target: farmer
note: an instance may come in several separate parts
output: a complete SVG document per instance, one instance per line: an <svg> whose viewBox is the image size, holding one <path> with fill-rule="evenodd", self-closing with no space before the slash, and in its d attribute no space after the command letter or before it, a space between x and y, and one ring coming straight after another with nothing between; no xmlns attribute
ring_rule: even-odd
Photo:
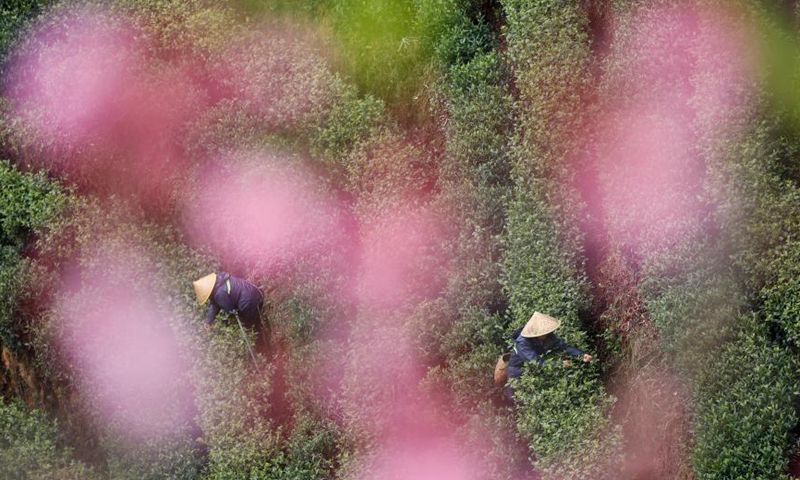
<svg viewBox="0 0 800 480"><path fill-rule="evenodd" d="M509 384L504 391L509 400L514 401L514 379L519 378L523 372L523 364L529 362L536 362L540 367L544 365L545 360L549 353L557 350L563 351L571 357L580 359L584 362L590 362L593 357L567 344L553 333L560 325L560 321L552 317L539 312L535 312L525 326L518 329L512 333L512 338L515 342L514 351L509 360L507 368L507 374L509 378ZM563 362L565 367L569 367L572 363L566 358Z"/></svg>
<svg viewBox="0 0 800 480"><path fill-rule="evenodd" d="M205 322L206 326L210 328L220 310L229 313L236 313L243 324L259 331L264 330L260 313L263 306L264 297L260 289L251 283L223 272L218 273L212 273L192 282L198 301L201 305L210 299L210 303Z"/></svg>

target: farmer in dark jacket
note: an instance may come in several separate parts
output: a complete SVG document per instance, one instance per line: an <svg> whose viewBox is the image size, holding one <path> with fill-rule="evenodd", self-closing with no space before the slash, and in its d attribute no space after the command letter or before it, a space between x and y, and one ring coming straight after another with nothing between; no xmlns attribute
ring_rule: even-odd
<svg viewBox="0 0 800 480"><path fill-rule="evenodd" d="M580 359L584 362L592 361L592 356L568 345L553 333L561 325L557 319L536 311L525 326L514 331L511 336L515 343L514 352L511 356L507 368L507 374L510 379L519 378L523 372L523 364L530 362L536 362L540 367L544 365L545 360L549 353L556 351L562 351L571 357ZM513 386L506 386L506 394L510 400L514 400L514 390ZM564 360L564 367L571 366L570 360Z"/></svg>
<svg viewBox="0 0 800 480"><path fill-rule="evenodd" d="M260 289L251 283L223 272L213 273L199 279L193 283L198 302L201 306L209 299L210 303L205 322L206 326L211 326L220 310L229 313L236 313L244 325L253 328L259 331L263 329L260 312L263 306L264 297Z"/></svg>

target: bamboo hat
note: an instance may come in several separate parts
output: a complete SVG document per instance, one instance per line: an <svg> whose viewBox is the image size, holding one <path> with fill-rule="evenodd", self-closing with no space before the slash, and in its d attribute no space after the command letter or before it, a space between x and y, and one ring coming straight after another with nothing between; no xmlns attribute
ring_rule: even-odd
<svg viewBox="0 0 800 480"><path fill-rule="evenodd" d="M198 304L202 304L206 302L212 293L217 277L216 273L212 273L193 282L194 289L198 300Z"/></svg>
<svg viewBox="0 0 800 480"><path fill-rule="evenodd" d="M554 331L561 325L560 321L548 315L537 312L536 311L524 327L521 333L522 336L528 338L536 337L545 335Z"/></svg>

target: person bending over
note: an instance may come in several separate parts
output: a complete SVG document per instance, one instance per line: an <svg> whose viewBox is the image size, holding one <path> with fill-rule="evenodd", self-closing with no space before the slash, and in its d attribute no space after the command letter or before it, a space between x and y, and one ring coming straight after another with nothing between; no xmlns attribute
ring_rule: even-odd
<svg viewBox="0 0 800 480"><path fill-rule="evenodd" d="M511 336L514 341L514 352L511 356L507 367L508 383L505 390L509 400L514 401L515 390L513 386L514 380L522 376L524 363L535 362L541 367L550 353L556 351L562 351L569 356L589 363L594 358L590 355L584 353L578 349L567 345L565 341L556 336L553 332L560 327L561 323L557 319L539 312L535 312L525 326L514 331ZM564 366L570 366L570 360L564 359Z"/></svg>
<svg viewBox="0 0 800 480"><path fill-rule="evenodd" d="M262 337L266 337L268 330L261 320L261 311L263 307L264 297L260 289L246 280L236 277L224 272L208 274L192 283L200 306L209 300L210 302L205 321L205 325L209 328L213 325L216 317L220 311L230 314L237 314L243 325L253 328L257 331L262 333ZM267 340L262 338L262 342Z"/></svg>

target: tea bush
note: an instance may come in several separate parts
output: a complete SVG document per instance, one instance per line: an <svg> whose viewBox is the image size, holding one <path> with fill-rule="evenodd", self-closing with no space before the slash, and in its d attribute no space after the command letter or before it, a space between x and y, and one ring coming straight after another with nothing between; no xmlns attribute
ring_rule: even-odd
<svg viewBox="0 0 800 480"><path fill-rule="evenodd" d="M237 23L232 8L224 3L218 4L209 4L203 1L191 0L177 3L163 0L113 0L110 4L115 7L127 18L136 23L141 32L149 50L154 58L170 62L190 64L196 61L215 61L222 52L230 47L230 39L242 37L246 32Z"/></svg>
<svg viewBox="0 0 800 480"><path fill-rule="evenodd" d="M693 388L690 403L695 410L692 427L695 437L693 462L696 478L777 478L785 473L792 429L797 422L788 385L792 384L793 357L765 325L757 294L771 275L770 246L779 238L782 219L795 217L786 210L767 214L770 195L752 195L754 185L769 186L770 162L784 150L769 142L766 131L756 118L748 77L730 73L737 65L706 40L719 33L720 23L735 32L742 19L736 15L698 16L696 23L686 24L685 10L670 1L647 6L639 5L624 11L607 65L603 95L612 107L629 102L659 102L668 97L672 114L692 122L687 140L665 160L677 179L669 194L653 200L617 204L609 197L608 223L615 246L627 252L630 265L639 277L639 291L645 301L650 318L660 331L663 348ZM693 36L686 36L674 55L658 55L638 47L643 30L657 24L662 38L674 38L669 29L692 28ZM722 106L702 100L720 88L719 78L735 79L726 87L731 103ZM609 196L622 189L624 184L609 173L602 178ZM667 122L658 127L676 130L689 128ZM643 221L644 228L629 228L656 214L659 222ZM742 375L744 363L756 369L760 373ZM681 73L680 65L692 64L691 74ZM648 76L667 67L671 75ZM758 448L753 449L754 436L758 436ZM624 158L624 148L613 156ZM667 97L660 94L666 91L677 92ZM665 200L672 211L659 204ZM618 95L623 84L626 96ZM743 394L749 400L734 400Z"/></svg>
<svg viewBox="0 0 800 480"><path fill-rule="evenodd" d="M48 6L54 2L50 0L13 0L5 3L0 10L0 75L6 74L6 59L9 51L19 38L20 34L24 32L27 25Z"/></svg>
<svg viewBox="0 0 800 480"><path fill-rule="evenodd" d="M5 479L47 479L56 478L68 480L96 479L103 478L95 470L83 463L72 458L72 451L65 446L57 424L52 421L41 412L34 409L30 410L19 403L0 400L0 465L1 477Z"/></svg>
<svg viewBox="0 0 800 480"><path fill-rule="evenodd" d="M179 266L186 278L195 278L199 257L176 243L174 234L167 228L144 223L141 212L122 205L102 206L100 202L83 197L74 200L46 235L37 242L38 255L26 280L36 286L30 293L43 310L33 325L33 345L41 370L54 384L58 402L65 409L72 424L83 427L84 431L70 432L79 443L76 447L100 449L92 453L104 461L104 469L115 478L162 478L169 475L179 478L191 478L197 475L201 463L196 456L191 416L194 406L184 393L191 388L188 376L164 389L162 409L157 416L137 419L156 429L142 439L130 433L122 417L109 419L101 412L107 389L93 387L93 379L82 373L80 360L94 354L85 347L67 349L68 339L81 328L72 320L66 321L70 311L82 311L88 319L105 311L107 301L97 283L102 280L103 288L117 288L124 277L124 288L155 305L161 315L159 335L172 335L174 330L186 332L191 318L167 315L171 301L179 306L190 298L186 282L174 291L176 272L169 269ZM186 359L181 358L168 368L187 368ZM109 262L109 258L126 259L125 266ZM121 410L119 414L129 418L137 412ZM88 432L96 432L96 439L86 438ZM112 343L116 338L108 334L106 340Z"/></svg>
<svg viewBox="0 0 800 480"><path fill-rule="evenodd" d="M606 416L614 399L605 393L596 368L575 362L567 368L557 359L550 359L542 368L531 364L517 383L516 399L519 405L517 428L521 435L530 442L530 453L535 460L535 466L547 476L554 478L596 478L608 473L604 469L618 461L621 449L619 427L612 427Z"/></svg>
<svg viewBox="0 0 800 480"><path fill-rule="evenodd" d="M509 415L505 407L499 407L489 400L485 400L475 408L471 408L467 421L458 429L458 439L462 442L464 451L472 454L478 461L474 471L476 476L480 478L503 479L519 477L525 478L531 474L531 465L528 459L525 445L518 437L514 415Z"/></svg>
<svg viewBox="0 0 800 480"><path fill-rule="evenodd" d="M597 2L573 0L311 0L213 5L205 1L116 0L80 2L81 7L102 9L111 29L133 24L147 62L136 73L151 89L162 76L185 79L168 87L186 91L180 123L157 137L179 173L162 181L166 191L139 186L134 156L112 144L60 146L36 134L6 98L0 100L0 152L26 171L0 163L0 340L5 348L30 349L59 409L64 439L96 468L75 462L49 419L11 404L0 406L0 463L16 478L122 478L295 479L364 476L382 440L415 423L415 407L425 405L445 424L479 478L600 478L611 476L622 458L621 432L608 415L614 405L597 362L564 367L554 358L541 369L530 365L517 384L517 409L505 408L490 373L495 360L509 345L508 333L539 309L563 320L559 334L575 347L594 352L593 329L615 350L613 333L584 323L602 302L590 296L591 262L618 260L631 281L620 293L635 293L637 314L658 329L660 351L647 350L664 369L674 366L694 388L684 405L691 411L696 478L780 478L785 475L798 421L796 346L800 346L797 141L789 120L770 110L769 89L737 76L735 62L703 42L719 25L700 14L720 2ZM133 439L121 425L101 418L99 394L80 389L81 370L58 341L64 304L88 314L99 308L90 277L115 280L103 258L120 253L133 260L127 271L133 294L153 298L178 346L185 376L169 387L161 414L189 413L165 434ZM269 169L277 158L310 171L314 191L337 205L325 213L336 232L314 232L317 247L281 264L278 276L184 235L182 209L210 163ZM269 348L252 363L236 323L220 321L211 333L199 329L204 309L196 307L190 281L220 268L245 275L268 293ZM69 1L36 18L51 2L15 1L0 7L0 62L46 42L21 36L32 23L67 26L74 14ZM649 174L635 145L617 142L631 132L629 113L652 103L660 108L635 119L687 142L662 142L664 175L649 193L637 197L626 182ZM369 262L400 258L393 288L371 296ZM741 102L729 113L706 101L730 77L726 98ZM597 195L577 190L587 175L599 182ZM725 9L726 31L735 32L738 10ZM91 169L108 160L111 181ZM589 253L583 247L599 244L609 248ZM76 171L60 167L76 159ZM598 286L614 296L614 284Z"/></svg>
<svg viewBox="0 0 800 480"><path fill-rule="evenodd" d="M431 43L431 49L433 53L433 60L447 73L455 67L468 64L475 57L484 54L490 54L499 47L498 38L492 30L491 20L483 10L490 10L489 15L497 16L498 12L490 11L499 9L498 5L491 5L478 1L453 0L442 2L427 2L421 3L423 8L437 13L425 15L435 25L424 29Z"/></svg>
<svg viewBox="0 0 800 480"><path fill-rule="evenodd" d="M589 347L580 319L590 302L582 248L583 237L578 228L578 220L582 214L580 198L575 188L570 158L580 153L579 133L583 124L583 106L589 84L589 57L588 20L578 2L560 1L545 2L503 1L507 20L505 31L508 44L508 58L519 94L516 108L519 112L519 132L514 147L513 192L508 204L508 218L504 237L503 278L513 328L522 325L534 311L542 311L563 320L559 334L570 344L585 351ZM517 396L519 404L532 407L518 409L518 431L529 443L534 464L546 478L558 478L565 473L571 478L595 478L621 458L619 431L610 427L606 414L613 399L604 392L595 363L556 373L554 366L524 375Z"/></svg>
<svg viewBox="0 0 800 480"><path fill-rule="evenodd" d="M620 7L609 54L603 61L604 74L600 87L600 110L610 145L598 149L597 157L600 187L604 193L605 221L612 249L620 253L636 281L636 288L644 303L648 320L657 328L660 346L686 382L695 386L700 385L702 373L713 367L720 347L731 337L734 320L746 306L726 259L724 247L714 235L714 225L705 214L709 208L702 194L701 175L695 174L704 168L703 159L696 154L688 120L694 118L686 85L695 80L680 67L693 61L694 43L699 36L682 36L680 42L668 44L662 40L676 38L674 30L688 29L684 12L676 3L666 1ZM652 122L647 128L664 135L673 135L686 141L652 145L637 137L629 117L631 108L637 115L637 122ZM711 428L705 415L697 415L692 426L679 427L685 430ZM655 168L662 172L657 179L649 173ZM653 147L653 152L636 150ZM634 364L631 369L645 368ZM644 104L645 112L637 111Z"/></svg>
<svg viewBox="0 0 800 480"><path fill-rule="evenodd" d="M646 258L650 268L642 271L639 290L645 301L650 318L659 331L662 351L666 352L688 381L695 381L702 372L707 369L716 349L725 343L732 335L735 318L748 307L745 300L741 295L738 282L716 250L714 242L690 239L683 244L686 248L677 247L669 253ZM655 264L659 264L661 268L655 268Z"/></svg>
<svg viewBox="0 0 800 480"><path fill-rule="evenodd" d="M798 200L800 193L796 180L782 175L782 164L792 157L794 146L780 133L781 128L775 121L764 121L735 140L739 151L724 144L711 152L724 158L726 163L715 163L715 190L721 197L720 218L726 225L725 235L732 246L734 263L741 273L748 295L754 297L755 305L763 312L764 318L772 323L787 342L798 344L797 302L795 293L798 287L796 273L800 250L793 237L800 231ZM753 189L758 189L759 195L752 195Z"/></svg>
<svg viewBox="0 0 800 480"><path fill-rule="evenodd" d="M735 340L728 343L716 354L707 371L703 373L698 392L697 415L699 419L695 432L696 446L693 459L698 479L741 478L788 478L787 471L789 460L787 456L793 445L792 432L799 420L796 405L800 394L797 390L798 374L798 359L791 351L770 341L764 324L757 324L753 318L743 318L740 332Z"/></svg>
<svg viewBox="0 0 800 480"><path fill-rule="evenodd" d="M274 363L282 365L283 381L274 387L284 390L277 393L288 409L283 418L291 427L284 444L281 475L291 478L327 478L332 476L343 448L340 401L342 392L342 385L348 354L345 339L349 334L354 308L350 303L348 286L341 276L340 252L331 251L332 260L325 269L314 268L300 276L290 290L272 299L269 320L274 331L272 347L277 353Z"/></svg>
<svg viewBox="0 0 800 480"><path fill-rule="evenodd" d="M445 142L438 168L437 195L432 204L444 220L441 248L447 260L447 281L439 297L414 312L415 330L424 337L419 343L432 367L423 381L423 390L446 402L459 429L456 437L465 444L461 453L482 470L478 475L487 478L508 478L509 471L522 476L530 473L531 466L526 461L525 447L515 437L508 412L495 406L501 394L492 383L490 373L498 355L505 349L506 301L500 280L501 236L505 223L511 159L509 137L513 128L512 100L506 85L508 73L496 49L500 43L487 21L493 7L476 1L453 6L451 23L435 48L439 64L446 73L437 88L435 116L441 119Z"/></svg>
<svg viewBox="0 0 800 480"><path fill-rule="evenodd" d="M82 252L83 264L92 265L92 253L98 245L112 243L145 245L149 263L159 274L149 278L155 282L151 290L165 294L159 301L175 314L167 322L181 341L187 367L187 378L194 390L195 424L177 443L136 445L112 432L101 438L100 444L107 458L108 469L118 475L196 478L200 469L206 478L236 478L244 471L256 478L301 478L305 475L319 476L335 455L330 448L336 437L336 429L313 416L298 417L298 424L306 425L286 439L278 423L287 419L277 416L272 393L275 367L259 358L259 373L255 372L236 323L218 326L211 335L201 331L202 309L196 307L190 281L216 269L212 262L182 245L169 227L142 222L141 216L120 206L109 212L97 205L89 204L67 219L59 237L55 235L47 239L47 245L67 250L61 260L66 261L75 250ZM307 322L317 322L317 318L307 318L284 337L298 353L289 358L296 363L288 372L302 372L305 366L319 361L319 357L301 349L310 338L325 329L324 323L307 330ZM286 396L300 405L308 404L314 393L306 382L307 376L291 375ZM61 356L48 347L48 324L41 327L39 352L51 352L49 363L58 368ZM282 335L282 303L274 308L274 317L270 318L280 342ZM319 436L328 431L327 441L315 440L300 433L317 427ZM57 253L44 250L43 257L57 263ZM294 302L297 306L302 297L302 289ZM299 449L311 455L291 454ZM319 299L317 308L326 308Z"/></svg>
<svg viewBox="0 0 800 480"><path fill-rule="evenodd" d="M323 122L318 125L315 134L312 138L312 151L323 158L340 161L346 158L357 146L360 141L369 137L373 130L377 128L384 112L383 102L369 95L359 98L354 90L345 88L342 96L333 106Z"/></svg>
<svg viewBox="0 0 800 480"><path fill-rule="evenodd" d="M532 150L526 157L531 160L520 174L551 179L549 172L558 172L566 160L565 154L575 155L584 114L584 104L590 83L589 69L590 55L588 29L588 19L579 2L569 1L548 1L512 0L502 2L507 22L504 32L508 48L508 60L514 71L514 83L519 92L517 109L521 116L520 124L524 128L526 146ZM563 186L555 183L548 186L553 189L571 188L567 178L558 178L566 182Z"/></svg>
<svg viewBox="0 0 800 480"><path fill-rule="evenodd" d="M434 202L444 218L448 218L442 247L448 254L450 272L443 296L443 312L432 314L431 318L446 319L451 311L456 317L439 325L444 331L435 336L441 356L447 362L448 368L436 372L446 378L453 375L454 387L467 379L478 367L491 362L492 350L501 348L502 318L496 314L505 308L497 263L501 254L499 236L502 231L505 215L504 201L508 190L509 153L506 144L510 126L508 111L511 101L502 84L502 69L497 55L477 53L465 64L452 66L443 90L445 107L449 118L445 131L447 140L446 149L439 168L439 195ZM456 389L462 393L454 395L455 401L477 402L489 394L486 378L480 376ZM483 386L477 390L472 389L477 381Z"/></svg>
<svg viewBox="0 0 800 480"><path fill-rule="evenodd" d="M508 136L512 129L513 123L511 98L504 85L507 75L500 56L496 53L476 52L469 61L452 66L446 78L448 83L443 88L444 100L448 120L445 130L447 142L447 153L443 159L440 172L442 184L451 184L453 189L461 182L474 182L482 187L478 193L494 194L501 198L503 192L500 188L508 185L510 165L508 142Z"/></svg>
<svg viewBox="0 0 800 480"><path fill-rule="evenodd" d="M746 478L782 478L786 476L798 421L796 382L796 351L795 276L798 252L793 238L798 230L797 213L797 180L791 165L798 149L789 111L769 108L778 92L768 87L771 68L756 77L729 75L738 68L738 63L721 61L717 52L705 50L700 58L702 76L698 74L698 98L708 89L719 88L713 78L725 75L734 79L727 88L733 101L728 110L706 108L699 111L698 130L704 132L701 145L709 173L706 190L718 205L716 215L721 228L721 234L741 286L738 295L753 312L742 315L737 336L722 351L718 362L709 368L700 387L707 397L698 399L698 413L708 427L698 427L699 442L694 460L699 478L725 478L731 476ZM793 35L772 21L769 5L755 3L741 10L731 20L733 29L743 23L772 29L756 33L762 41L776 35ZM738 375L744 362L748 364L747 375ZM735 400L743 391L748 391L746 400ZM719 124L728 125L728 130L719 131Z"/></svg>
<svg viewBox="0 0 800 480"><path fill-rule="evenodd" d="M421 135L406 134L397 123L386 122L382 127L373 129L339 162L344 166L346 191L352 196L351 207L360 245L354 258L360 266L351 281L355 301L352 316L348 323L348 337L344 344L344 365L337 411L341 415L342 427L340 475L344 478L366 474L362 469L369 468L369 458L378 453L381 439L391 437L408 420L395 420L410 411L419 399L418 389L419 375L409 319L419 304L438 295L445 275L437 242L440 221L432 211L430 204L436 179L436 156Z"/></svg>
<svg viewBox="0 0 800 480"><path fill-rule="evenodd" d="M509 298L510 310L514 323L521 324L527 321L533 311L541 311L563 319L566 326L579 326L579 313L588 308L585 273L580 270L582 266L576 253L567 251L558 240L562 232L551 208L521 185L517 185L516 196L510 203L509 207L507 232L503 239L505 248L503 281Z"/></svg>
<svg viewBox="0 0 800 480"><path fill-rule="evenodd" d="M51 181L43 174L28 174L21 172L7 161L1 161L0 166L0 261L0 289L2 296L0 303L0 343L13 351L19 351L22 347L22 342L27 332L27 324L19 318L18 313L25 289L25 274L28 262L25 256L36 236L45 232L48 226L65 207L67 192L58 183Z"/></svg>
<svg viewBox="0 0 800 480"><path fill-rule="evenodd" d="M763 309L765 318L780 329L786 340L794 345L800 345L800 293L800 246L796 241L787 239L787 242L776 249L775 257L771 264L769 282L758 294L763 302Z"/></svg>
<svg viewBox="0 0 800 480"><path fill-rule="evenodd" d="M489 399L499 399L500 394L492 383L491 372L499 354L504 348L504 320L497 314L489 315L484 307L474 306L472 312L464 308L449 326L445 325L437 335L438 348L444 363L430 370L427 381L431 383L430 389L438 393L449 392L451 396L450 402L460 411L471 412L481 403Z"/></svg>
<svg viewBox="0 0 800 480"><path fill-rule="evenodd" d="M762 129L748 130L729 144L719 142L710 152L714 171L712 188L720 202L720 217L725 227L722 233L731 246L733 260L744 287L735 297L747 300L754 313L741 321L740 331L702 375L698 400L698 440L694 461L699 478L784 478L788 467L788 455L793 443L792 434L798 423L796 380L796 355L789 347L796 344L796 317L794 311L796 280L792 273L796 270L797 249L789 232L796 230L794 203L788 200L796 196L797 187L771 172L777 167L775 153L781 150ZM752 190L756 185L763 186L758 196L741 189ZM745 363L749 374L741 376ZM724 157L726 164L716 163Z"/></svg>
<svg viewBox="0 0 800 480"><path fill-rule="evenodd" d="M1 161L0 166L0 181L2 185L0 218L2 231L2 246L20 251L29 245L35 234L40 233L55 216L63 209L65 202L65 191L63 187L47 178L44 174L38 173L34 174L22 172L7 161Z"/></svg>

